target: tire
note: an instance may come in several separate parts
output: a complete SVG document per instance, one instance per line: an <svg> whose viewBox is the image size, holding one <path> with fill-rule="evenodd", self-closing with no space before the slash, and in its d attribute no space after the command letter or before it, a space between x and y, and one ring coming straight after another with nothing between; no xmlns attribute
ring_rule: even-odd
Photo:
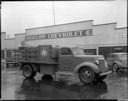
<svg viewBox="0 0 128 101"><path fill-rule="evenodd" d="M36 73L37 72L33 71L32 67L29 65L24 65L23 68L23 74L25 78L30 79L34 77L35 77Z"/></svg>
<svg viewBox="0 0 128 101"><path fill-rule="evenodd" d="M106 75L102 75L104 76L99 76L97 77L97 81L102 81L108 76Z"/></svg>
<svg viewBox="0 0 128 101"><path fill-rule="evenodd" d="M114 71L112 72L116 72L120 69L119 68L117 64L113 64L112 70Z"/></svg>
<svg viewBox="0 0 128 101"><path fill-rule="evenodd" d="M79 73L79 77L80 81L84 83L85 84L90 84L94 82L95 78L95 74L93 70L91 68L87 67L84 67L80 69L78 73Z"/></svg>

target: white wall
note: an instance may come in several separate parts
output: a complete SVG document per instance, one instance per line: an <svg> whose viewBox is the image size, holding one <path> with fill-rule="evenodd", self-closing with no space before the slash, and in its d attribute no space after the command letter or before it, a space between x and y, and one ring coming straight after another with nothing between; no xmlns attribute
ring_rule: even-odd
<svg viewBox="0 0 128 101"><path fill-rule="evenodd" d="M7 33L3 32L1 34L1 50L8 49L17 49L20 45L21 47L21 42L25 40L25 33L21 34L15 34L15 38L10 38L6 39L6 34Z"/></svg>
<svg viewBox="0 0 128 101"><path fill-rule="evenodd" d="M15 38L8 38L10 39L5 39L4 49L16 49L15 40Z"/></svg>
<svg viewBox="0 0 128 101"><path fill-rule="evenodd" d="M86 22L81 22L68 24L58 25L54 27L54 32L63 32L74 31L81 30L92 29L92 34L94 35L90 36L74 37L68 38L64 38L48 39L36 40L26 41L25 44L29 46L46 45L57 45L61 46L66 45L80 46L88 48L97 48L99 46L104 46L109 45L107 46L120 45L127 45L127 28L116 28L116 23L105 24L97 25L92 25L92 21L84 21ZM30 35L41 34L45 33L43 34L53 33L52 27L42 27L40 28L27 29L26 32L27 33L20 34L16 34L15 37L16 38L6 39L6 33L4 32L1 33L1 49L17 49L20 45L21 47L21 42L25 40L25 35Z"/></svg>
<svg viewBox="0 0 128 101"><path fill-rule="evenodd" d="M107 45L116 45L114 44L118 45L123 39L117 40L119 39L118 34L120 34L120 32L117 33L115 29L116 29L116 23L111 23L96 25L92 25L92 21L87 21L87 22L71 23L73 24L61 25L55 26L54 30L55 32L59 32L74 31L79 30L92 29L92 34L94 35L90 36L75 37L69 38L65 38L49 39L35 40L27 41L25 42L27 46L31 46L44 45L61 45L59 46L66 45L80 46L89 47L95 47ZM52 31L51 27L43 27L45 28L41 27L43 28L38 28L26 30L26 35L31 35L47 33L53 33L53 29ZM126 44L126 41L122 41L125 42Z"/></svg>
<svg viewBox="0 0 128 101"><path fill-rule="evenodd" d="M21 42L25 40L25 33L20 33L22 34L15 34L15 46L16 48L21 47Z"/></svg>
<svg viewBox="0 0 128 101"><path fill-rule="evenodd" d="M92 29L92 20L89 21L81 22L80 22L68 24L58 25L53 28L54 27L46 27L31 29L26 30L26 35L31 35L42 34L61 32L75 31L80 30ZM88 37L90 36L85 36L83 37L79 37L65 38L49 39L38 40L34 40L28 41L25 42L27 46L28 46L32 45L30 46L45 45L61 45L59 46L64 45L79 45L84 44L82 45L86 44L86 42L90 42L89 37L90 39L94 36ZM87 41L85 42L86 39Z"/></svg>
<svg viewBox="0 0 128 101"><path fill-rule="evenodd" d="M115 39L116 37L115 42L117 42L119 44L123 44L127 45L127 28L126 27L124 28L120 28L116 29L116 32Z"/></svg>
<svg viewBox="0 0 128 101"><path fill-rule="evenodd" d="M95 37L93 43L93 44L97 44L98 46L101 45L111 44L115 44L118 43L114 40L116 40L115 33L116 35L115 27L116 29L116 23L110 23L110 24L96 25L93 26L93 32Z"/></svg>

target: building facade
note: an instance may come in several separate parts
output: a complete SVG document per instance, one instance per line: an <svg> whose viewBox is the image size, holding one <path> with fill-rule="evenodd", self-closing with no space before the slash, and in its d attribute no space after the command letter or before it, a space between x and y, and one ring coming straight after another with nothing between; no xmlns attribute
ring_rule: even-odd
<svg viewBox="0 0 128 101"><path fill-rule="evenodd" d="M5 33L1 34L2 42L2 49L3 51L8 50L19 49L17 48L23 46L28 47L35 47L39 45L46 45L61 46L65 45L78 46L84 48L85 53L88 54L100 54L105 56L106 57L109 53L114 52L126 52L127 50L127 27L123 28L116 28L116 23L109 23L105 24L93 25L93 20L87 20L89 21L85 21L70 23L52 26L40 27L36 28L26 29L26 33L20 34L16 34L14 39L6 39L5 37Z"/></svg>
<svg viewBox="0 0 128 101"><path fill-rule="evenodd" d="M108 54L112 52L126 52L127 50L127 27L123 28L116 28L116 24L118 23L110 23L97 25L93 25L93 20L88 20L90 21L86 21L71 23L58 25L54 26L50 26L42 27L38 28L26 29L25 43L26 46L32 46L34 47L40 45L50 45L61 46L66 45L77 46L81 47L85 49L85 53L92 54L100 54L105 56L106 58Z"/></svg>
<svg viewBox="0 0 128 101"><path fill-rule="evenodd" d="M4 59L7 57L13 56L12 55L13 51L17 49L19 49L17 48L22 46L22 42L24 42L25 38L24 40L25 36L25 34L24 33L20 34L15 34L15 37L13 38L6 38L6 32L2 32L1 35L1 58Z"/></svg>

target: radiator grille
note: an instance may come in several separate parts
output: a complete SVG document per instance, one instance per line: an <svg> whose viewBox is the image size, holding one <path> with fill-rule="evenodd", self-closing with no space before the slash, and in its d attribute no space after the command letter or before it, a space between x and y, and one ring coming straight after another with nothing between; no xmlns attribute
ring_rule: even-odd
<svg viewBox="0 0 128 101"><path fill-rule="evenodd" d="M101 71L104 72L106 71L105 62L104 60L99 60L99 66Z"/></svg>

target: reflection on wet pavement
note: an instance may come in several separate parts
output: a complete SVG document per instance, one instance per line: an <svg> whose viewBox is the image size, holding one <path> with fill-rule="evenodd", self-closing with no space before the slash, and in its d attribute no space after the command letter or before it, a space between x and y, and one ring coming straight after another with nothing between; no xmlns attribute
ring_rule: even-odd
<svg viewBox="0 0 128 101"><path fill-rule="evenodd" d="M65 80L57 81L52 80L52 78L45 77L41 75L38 75L34 78L36 79L26 79L22 76L22 72L20 71L2 71L2 99L8 99L25 100L29 99L29 100L33 99L37 100L42 99L42 100L47 99L112 99L123 98L127 99L128 97L126 93L127 93L127 73L113 73L109 75L108 76L105 80L106 81L96 82L91 85L84 85L80 82L75 82L77 81L72 82L73 80L71 81L70 85L68 84L70 83Z"/></svg>
<svg viewBox="0 0 128 101"><path fill-rule="evenodd" d="M54 82L51 80L41 78L43 79L36 82L36 80L34 79L24 79L22 84L21 87L20 91L16 93L21 94L19 95L25 94L26 99L89 99L94 98L100 95L101 94L106 93L107 91L107 87L105 83L106 82L100 82L96 84L91 86L87 85L83 85L81 86L75 85L69 86L64 83L66 82Z"/></svg>

